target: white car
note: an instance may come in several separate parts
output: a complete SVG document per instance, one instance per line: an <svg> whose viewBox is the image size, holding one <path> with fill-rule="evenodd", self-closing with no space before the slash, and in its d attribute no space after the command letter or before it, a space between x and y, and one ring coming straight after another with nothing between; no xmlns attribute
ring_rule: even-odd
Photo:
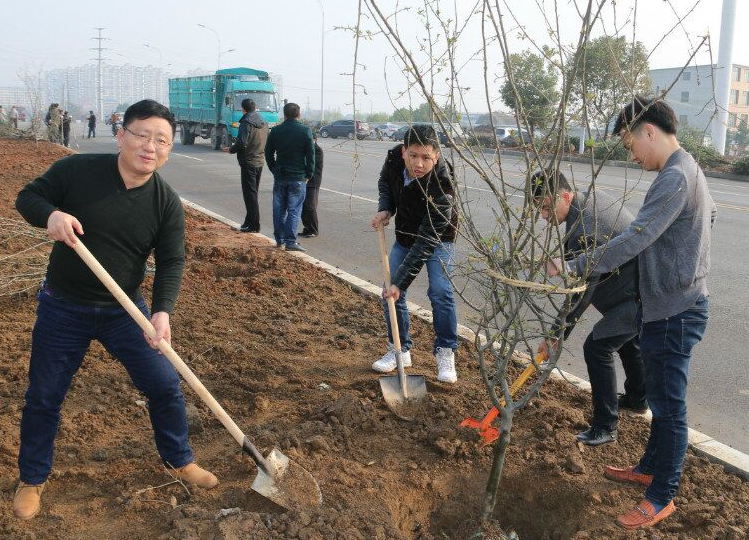
<svg viewBox="0 0 749 540"><path fill-rule="evenodd" d="M394 132L398 130L400 126L390 123L380 124L375 126L375 129L381 133L383 139L390 139Z"/></svg>

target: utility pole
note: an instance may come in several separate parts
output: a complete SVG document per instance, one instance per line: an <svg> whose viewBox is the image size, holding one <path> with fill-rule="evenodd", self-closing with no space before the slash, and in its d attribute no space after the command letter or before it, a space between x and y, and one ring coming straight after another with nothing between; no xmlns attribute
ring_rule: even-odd
<svg viewBox="0 0 749 540"><path fill-rule="evenodd" d="M321 125L324 124L324 54L325 20L324 7L321 0L316 0L321 10L321 65L320 70L321 74L320 91L320 119Z"/></svg>
<svg viewBox="0 0 749 540"><path fill-rule="evenodd" d="M102 91L103 87L102 80L102 51L107 50L107 48L102 48L102 41L109 39L102 37L102 31L106 27L98 27L94 28L98 32L98 36L90 39L98 41L98 46L90 49L93 50L98 51L98 56L95 60L98 62L97 79L97 106L98 118L100 121L103 117L103 110Z"/></svg>
<svg viewBox="0 0 749 540"><path fill-rule="evenodd" d="M715 99L717 111L716 117L712 120L711 127L712 144L721 155L725 153L726 135L726 130L728 122L728 113L731 79L733 71L732 66L732 54L736 7L736 0L723 0L718 56L718 61L713 75L716 79Z"/></svg>

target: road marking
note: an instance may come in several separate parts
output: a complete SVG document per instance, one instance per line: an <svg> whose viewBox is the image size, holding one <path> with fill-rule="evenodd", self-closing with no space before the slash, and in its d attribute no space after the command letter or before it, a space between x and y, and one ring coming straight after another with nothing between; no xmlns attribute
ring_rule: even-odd
<svg viewBox="0 0 749 540"><path fill-rule="evenodd" d="M359 199L360 200L373 203L378 203L378 201L360 196L334 190L328 188L320 187L320 191L321 190L345 196L351 198Z"/></svg>
<svg viewBox="0 0 749 540"><path fill-rule="evenodd" d="M199 161L205 161L202 159L187 155L174 152L172 152L171 155L174 155L191 159Z"/></svg>

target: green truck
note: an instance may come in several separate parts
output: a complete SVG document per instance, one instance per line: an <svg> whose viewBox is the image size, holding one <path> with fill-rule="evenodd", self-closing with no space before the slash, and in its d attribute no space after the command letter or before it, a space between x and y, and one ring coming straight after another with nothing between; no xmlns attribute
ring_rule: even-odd
<svg viewBox="0 0 749 540"><path fill-rule="evenodd" d="M242 99L249 98L255 102L257 110L270 125L278 123L278 104L274 86L268 73L257 69L239 67L219 70L213 75L175 78L169 79L169 103L180 129L180 140L182 145L192 145L197 136L210 139L212 147L217 150L229 146L237 136L240 119L243 113L241 106Z"/></svg>

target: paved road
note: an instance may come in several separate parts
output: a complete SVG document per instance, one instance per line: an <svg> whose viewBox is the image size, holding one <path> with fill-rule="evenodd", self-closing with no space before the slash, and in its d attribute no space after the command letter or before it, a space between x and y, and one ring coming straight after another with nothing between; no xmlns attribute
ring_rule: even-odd
<svg viewBox="0 0 749 540"><path fill-rule="evenodd" d="M746 231L749 227L749 184L728 180L708 179L711 192L718 206L719 216L714 230L712 256L713 267L709 282L711 293L711 314L706 337L695 351L689 395L690 426L749 454L749 375L746 346L749 330L746 305L749 294L749 244ZM378 174L390 143L374 141L353 142L338 140L320 140L325 153L325 166L319 204L321 236L304 242L310 254L373 283L381 283L377 237L367 225L376 207ZM177 143L163 172L170 184L184 197L236 221L242 221L244 215L237 164L233 156L210 150L206 141L192 146L183 147ZM636 212L655 174L607 166L597 180L599 186L621 196L627 193L627 207ZM588 319L580 323L567 342L569 350L559 363L578 376L587 377L581 347L588 330L598 318L590 311ZM459 167L460 180L475 199L475 219L485 224L491 221L490 198L474 173ZM272 237L271 202L272 178L267 170L263 174L260 192L263 232ZM116 152L113 137L103 130L96 140L74 140L82 152ZM426 279L421 275L409 290L409 299L427 307ZM525 165L513 158L504 158L503 169L519 182ZM573 164L574 177L584 186L590 173L583 164ZM466 309L461 309L461 317L466 315Z"/></svg>

